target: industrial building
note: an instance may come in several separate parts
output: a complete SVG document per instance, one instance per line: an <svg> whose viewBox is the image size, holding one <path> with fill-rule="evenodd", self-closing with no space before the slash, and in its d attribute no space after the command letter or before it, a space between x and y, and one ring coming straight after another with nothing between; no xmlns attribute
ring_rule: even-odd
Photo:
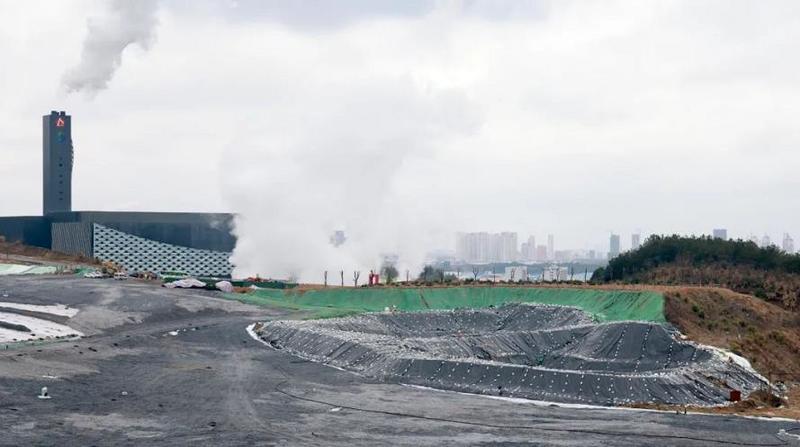
<svg viewBox="0 0 800 447"><path fill-rule="evenodd" d="M71 129L71 116L63 112L54 111L43 117L43 214L38 216L0 217L0 233L6 240L115 263L129 271L181 271L194 275L207 276L230 276L233 268L229 260L237 239L232 233L233 214L220 213L107 212L99 211L72 211L72 177L74 158Z"/></svg>

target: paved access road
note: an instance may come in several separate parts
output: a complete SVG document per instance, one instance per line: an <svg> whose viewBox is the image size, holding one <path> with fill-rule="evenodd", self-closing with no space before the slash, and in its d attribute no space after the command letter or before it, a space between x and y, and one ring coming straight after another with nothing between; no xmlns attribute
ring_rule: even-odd
<svg viewBox="0 0 800 447"><path fill-rule="evenodd" d="M0 277L0 300L36 304L66 304L82 310L67 323L88 335L85 339L34 346L13 346L0 352L0 445L220 445L436 445L672 445L800 445L796 438L778 434L781 429L800 434L799 423L720 416L679 415L637 411L572 409L542 406L384 384L276 352L249 337L244 328L252 322L268 319L298 317L281 311L257 308L219 298L213 293L164 289L144 282L81 279L66 277ZM42 386L50 388L51 400L35 398Z"/></svg>

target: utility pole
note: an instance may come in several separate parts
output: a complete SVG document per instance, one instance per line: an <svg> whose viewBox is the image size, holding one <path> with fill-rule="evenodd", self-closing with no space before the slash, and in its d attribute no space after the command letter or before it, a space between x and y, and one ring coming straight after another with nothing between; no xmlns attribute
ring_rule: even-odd
<svg viewBox="0 0 800 447"><path fill-rule="evenodd" d="M342 270L340 271L341 281L341 287L344 287L344 271Z"/></svg>
<svg viewBox="0 0 800 447"><path fill-rule="evenodd" d="M324 271L324 287L327 287L328 277L328 270Z"/></svg>
<svg viewBox="0 0 800 447"><path fill-rule="evenodd" d="M410 271L407 269L405 273L406 278L406 282L407 284L410 280Z"/></svg>

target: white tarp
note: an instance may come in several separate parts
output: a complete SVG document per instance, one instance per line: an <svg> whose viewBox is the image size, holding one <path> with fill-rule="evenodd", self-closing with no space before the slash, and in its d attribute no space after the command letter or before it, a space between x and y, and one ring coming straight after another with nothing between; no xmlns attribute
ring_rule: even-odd
<svg viewBox="0 0 800 447"><path fill-rule="evenodd" d="M215 286L217 289L226 293L231 293L235 290L231 282L227 281L220 281L215 284Z"/></svg>
<svg viewBox="0 0 800 447"><path fill-rule="evenodd" d="M207 284L194 278L186 278L188 279L183 279L175 281L170 283L164 284L164 287L171 288L205 288Z"/></svg>
<svg viewBox="0 0 800 447"><path fill-rule="evenodd" d="M22 325L30 329L30 332L26 332L0 327L0 342L5 343L19 341L24 341L35 340L39 338L50 338L70 336L82 336L82 333L68 326L43 319L12 313L0 312L0 321L16 325ZM44 309L35 309L41 311Z"/></svg>
<svg viewBox="0 0 800 447"><path fill-rule="evenodd" d="M46 313L61 316L72 317L78 313L79 309L69 307L61 304L43 305L28 304L8 302L4 302L0 301L0 307Z"/></svg>

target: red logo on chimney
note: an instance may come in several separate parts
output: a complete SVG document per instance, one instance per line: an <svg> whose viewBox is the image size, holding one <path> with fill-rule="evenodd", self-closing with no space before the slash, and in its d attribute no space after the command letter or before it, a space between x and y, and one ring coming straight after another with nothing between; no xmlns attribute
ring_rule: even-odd
<svg viewBox="0 0 800 447"><path fill-rule="evenodd" d="M63 127L65 126L65 122L64 119L59 117L56 122L56 127Z"/></svg>

